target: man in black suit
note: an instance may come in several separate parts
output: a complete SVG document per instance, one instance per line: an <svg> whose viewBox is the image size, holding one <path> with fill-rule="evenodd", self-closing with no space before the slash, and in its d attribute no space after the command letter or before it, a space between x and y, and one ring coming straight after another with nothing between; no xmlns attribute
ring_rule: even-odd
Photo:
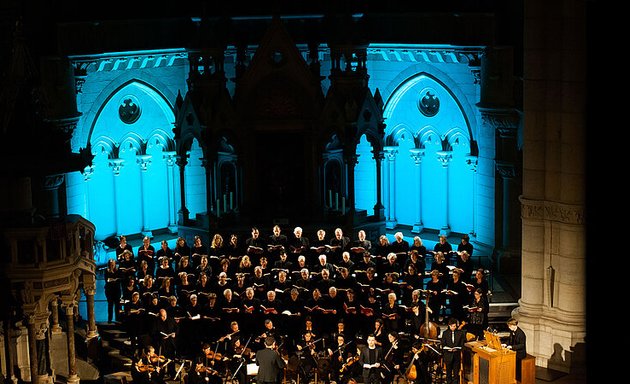
<svg viewBox="0 0 630 384"><path fill-rule="evenodd" d="M506 347L516 352L516 379L520 381L521 379L521 360L527 356L526 349L526 335L522 329L518 327L518 320L511 318L506 322L510 331L508 339L506 343Z"/></svg>
<svg viewBox="0 0 630 384"><path fill-rule="evenodd" d="M288 363L282 359L279 353L275 350L276 346L276 342L274 337L269 336L265 340L264 345L266 347L256 352L256 363L259 367L256 382L260 384L280 384L283 370Z"/></svg>
<svg viewBox="0 0 630 384"><path fill-rule="evenodd" d="M367 345L361 351L359 362L363 369L362 371L363 383L368 384L379 384L382 382L379 370L381 366L381 362L383 359L383 353L382 348L376 345L376 338L374 334L370 334L367 338Z"/></svg>
<svg viewBox="0 0 630 384"><path fill-rule="evenodd" d="M459 322L456 318L451 317L448 322L448 328L442 333L441 342L443 353L443 358L446 368L446 384L459 384L460 380L461 352L465 342L465 331L458 329Z"/></svg>

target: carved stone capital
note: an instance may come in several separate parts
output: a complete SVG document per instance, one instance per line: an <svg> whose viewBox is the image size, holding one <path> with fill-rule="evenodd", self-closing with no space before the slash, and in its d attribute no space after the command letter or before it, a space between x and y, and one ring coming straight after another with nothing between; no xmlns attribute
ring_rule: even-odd
<svg viewBox="0 0 630 384"><path fill-rule="evenodd" d="M513 179L519 176L519 172L515 164L504 162L497 161L496 164L496 169L500 176L504 179Z"/></svg>
<svg viewBox="0 0 630 384"><path fill-rule="evenodd" d="M448 167L449 164L452 159L452 151L439 151L435 154L437 155L437 159L444 168Z"/></svg>
<svg viewBox="0 0 630 384"><path fill-rule="evenodd" d="M89 181L94 173L95 169L94 170L94 166L90 165L85 167L82 173L83 173L84 179L85 181Z"/></svg>
<svg viewBox="0 0 630 384"><path fill-rule="evenodd" d="M43 184L43 188L46 190L54 190L60 187L63 183L64 182L65 178L64 174L59 174L55 175L49 175L44 177Z"/></svg>
<svg viewBox="0 0 630 384"><path fill-rule="evenodd" d="M583 225L585 221L584 205L566 204L557 202L538 200L533 200L527 199L521 196L519 199L521 203L521 215L522 219L537 220L545 220L558 222L568 224Z"/></svg>
<svg viewBox="0 0 630 384"><path fill-rule="evenodd" d="M398 153L398 147L390 146L384 147L383 152L383 153L385 157L388 161L392 162L395 160L396 156Z"/></svg>
<svg viewBox="0 0 630 384"><path fill-rule="evenodd" d="M409 150L410 152L410 156L414 162L414 164L419 166L421 164L422 160L422 159L425 155L425 149L420 149L414 148Z"/></svg>
<svg viewBox="0 0 630 384"><path fill-rule="evenodd" d="M521 120L521 116L515 108L487 108L479 107L482 119L484 123L491 126L496 129L501 138L515 138Z"/></svg>
<svg viewBox="0 0 630 384"><path fill-rule="evenodd" d="M114 176L118 176L122 167L124 164L124 159L110 159L108 164L111 169L112 169Z"/></svg>
<svg viewBox="0 0 630 384"><path fill-rule="evenodd" d="M148 170L148 168L152 161L152 156L150 155L142 155L138 156L136 161L140 168L143 172Z"/></svg>
<svg viewBox="0 0 630 384"><path fill-rule="evenodd" d="M478 162L478 158L477 156L467 155L465 159L466 164L471 171L475 173L477 172Z"/></svg>
<svg viewBox="0 0 630 384"><path fill-rule="evenodd" d="M165 152L163 153L163 157L168 167L172 167L176 164L177 160L177 156L176 152L172 151L170 152Z"/></svg>

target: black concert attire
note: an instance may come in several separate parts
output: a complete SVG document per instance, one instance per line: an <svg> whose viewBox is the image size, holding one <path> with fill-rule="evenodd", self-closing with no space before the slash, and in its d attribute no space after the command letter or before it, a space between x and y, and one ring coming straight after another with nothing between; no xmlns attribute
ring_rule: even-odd
<svg viewBox="0 0 630 384"><path fill-rule="evenodd" d="M426 260L424 254L420 255L418 252L418 254L412 253L404 265L404 271L407 272L409 265L414 265L418 274L423 278L425 277L426 267Z"/></svg>
<svg viewBox="0 0 630 384"><path fill-rule="evenodd" d="M458 246L457 249L458 252L466 251L471 257L473 256L473 252L474 248L472 244L471 243L467 241L466 243L461 242Z"/></svg>
<svg viewBox="0 0 630 384"><path fill-rule="evenodd" d="M329 250L326 246L330 243L324 239L320 240L319 238L311 243L311 246L307 255L305 255L307 260L306 260L308 265L314 265L318 263L318 259L320 255L324 254L328 254Z"/></svg>
<svg viewBox="0 0 630 384"><path fill-rule="evenodd" d="M384 319L384 326L387 331L398 331L402 330L404 323L404 318L405 312L395 301L392 305L388 302L382 306L381 311L382 318Z"/></svg>
<svg viewBox="0 0 630 384"><path fill-rule="evenodd" d="M479 282L476 278L471 281L471 283L473 286L472 290L473 292L478 288L482 288L480 289L484 292L482 293L487 296L489 291L489 284L485 277L482 277L482 278Z"/></svg>
<svg viewBox="0 0 630 384"><path fill-rule="evenodd" d="M447 290L456 292L455 294L448 292L446 294L448 301L448 305L450 309L451 317L454 317L460 321L464 321L466 317L466 311L463 307L470 302L470 293L468 289L464 283L460 280L455 281L452 277L447 284Z"/></svg>
<svg viewBox="0 0 630 384"><path fill-rule="evenodd" d="M332 247L328 257L332 263L336 263L342 260L342 255L343 251L348 251L350 247L350 240L347 236L342 236L338 239L336 236L330 239L329 245Z"/></svg>
<svg viewBox="0 0 630 384"><path fill-rule="evenodd" d="M256 362L259 367L258 373L256 379L256 384L277 384L280 376L286 366L286 364L278 352L270 348L266 348L266 347L256 352Z"/></svg>
<svg viewBox="0 0 630 384"><path fill-rule="evenodd" d="M174 257L175 265L178 265L182 257L186 256L190 257L191 255L191 248L184 242L183 244L177 243L174 252Z"/></svg>
<svg viewBox="0 0 630 384"><path fill-rule="evenodd" d="M288 241L288 247L287 254L292 255L292 259L296 259L300 255L306 256L309 251L310 246L310 242L308 238L303 236L297 237L294 234Z"/></svg>
<svg viewBox="0 0 630 384"><path fill-rule="evenodd" d="M484 332L488 327L488 322L489 304L485 295L481 295L478 301L477 301L473 293L473 297L467 309L467 317L466 321L467 323L466 327L467 331L477 336L479 340L484 340Z"/></svg>
<svg viewBox="0 0 630 384"><path fill-rule="evenodd" d="M384 356L383 353L382 348L377 346L371 350L367 345L361 351L359 363L363 368L362 375L364 384L378 384L383 383L380 373L378 368L368 368L367 365L372 365L376 363L381 363Z"/></svg>
<svg viewBox="0 0 630 384"><path fill-rule="evenodd" d="M122 257L123 252L127 250L133 254L133 250L132 246L128 243L125 243L125 245L120 244L116 247L115 252L116 258L119 262L125 259L124 258L123 255Z"/></svg>
<svg viewBox="0 0 630 384"><path fill-rule="evenodd" d="M158 263L158 265L161 265L161 259L165 257L169 260L169 264L173 264L172 263L174 259L174 253L172 249L167 245L166 248L162 247L155 252L156 259Z"/></svg>
<svg viewBox="0 0 630 384"><path fill-rule="evenodd" d="M107 301L108 315L108 322L110 323L114 320L119 321L119 311L121 310L121 306L120 302L122 293L120 280L122 276L116 266L113 270L109 268L105 270L105 283L104 288Z"/></svg>
<svg viewBox="0 0 630 384"><path fill-rule="evenodd" d="M153 340L153 344L162 355L170 359L174 358L176 355L176 338L178 330L178 326L174 318L167 314L166 320L158 317L154 323L152 334Z"/></svg>
<svg viewBox="0 0 630 384"><path fill-rule="evenodd" d="M435 245L433 251L435 252L439 252L439 251L443 252L445 259L445 263L448 265L453 265L451 259L452 248L451 244L447 241L443 243L441 243L438 241Z"/></svg>
<svg viewBox="0 0 630 384"><path fill-rule="evenodd" d="M299 373L306 383L310 382L314 374L314 370L318 368L318 351L321 341L311 338L308 342L304 340L297 345L297 354L299 358L299 367L300 365Z"/></svg>
<svg viewBox="0 0 630 384"><path fill-rule="evenodd" d="M252 262L257 264L261 256L265 253L266 247L265 241L263 241L259 236L256 238L251 237L246 240L245 244L246 246L246 254L251 258Z"/></svg>
<svg viewBox="0 0 630 384"><path fill-rule="evenodd" d="M473 274L476 269L473 261L471 257L469 257L465 260L458 254L456 264L457 268L464 270L460 274L461 279L466 283L470 283L473 278Z"/></svg>
<svg viewBox="0 0 630 384"><path fill-rule="evenodd" d="M266 250L268 259L270 262L274 262L279 259L279 255L281 250L287 250L288 244L288 240L286 235L280 233L277 237L274 233L268 237Z"/></svg>
<svg viewBox="0 0 630 384"><path fill-rule="evenodd" d="M358 260L362 259L365 252L370 253L372 248L372 244L370 240L364 239L366 240L360 240L356 239L351 245L350 252L351 256L354 260Z"/></svg>
<svg viewBox="0 0 630 384"><path fill-rule="evenodd" d="M402 239L400 242L397 238L390 244L389 250L397 255L397 260L401 265L405 265L406 261L408 257L408 253L410 249L410 246L407 240Z"/></svg>
<svg viewBox="0 0 630 384"><path fill-rule="evenodd" d="M155 271L156 260L155 249L153 245L149 244L147 245L143 244L138 248L137 255L137 262L139 266L142 261L146 261L148 268L148 272L150 275L154 275Z"/></svg>
<svg viewBox="0 0 630 384"><path fill-rule="evenodd" d="M449 326L442 334L441 340L443 359L446 369L446 384L459 384L459 377L461 362L461 351L464 346L465 340L465 332L461 330L456 329L452 331Z"/></svg>
<svg viewBox="0 0 630 384"><path fill-rule="evenodd" d="M527 356L526 349L526 335L523 330L518 326L515 331L510 331L506 344L506 346L510 346L512 350L516 352L516 380L521 380L521 364L522 360Z"/></svg>
<svg viewBox="0 0 630 384"><path fill-rule="evenodd" d="M202 244L196 245L198 244L194 244L191 248L191 264L195 267L199 265L200 264L201 256L206 255L208 255L208 247Z"/></svg>
<svg viewBox="0 0 630 384"><path fill-rule="evenodd" d="M394 383L394 377L402 368L404 364L404 351L400 339L396 338L393 343L388 343L386 347L382 348L385 354L383 360L384 360L380 369L381 377L384 383Z"/></svg>
<svg viewBox="0 0 630 384"><path fill-rule="evenodd" d="M145 320L144 313L145 309L141 301L139 299L134 302L133 300L125 304L124 308L125 312L125 318L124 323L126 330L131 342L131 348L133 352L140 347L143 347L139 345L139 336L145 332L143 325Z"/></svg>

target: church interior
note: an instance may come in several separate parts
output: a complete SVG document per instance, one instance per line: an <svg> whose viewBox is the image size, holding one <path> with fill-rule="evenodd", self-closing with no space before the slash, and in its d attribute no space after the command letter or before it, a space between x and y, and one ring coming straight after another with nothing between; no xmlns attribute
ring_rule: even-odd
<svg viewBox="0 0 630 384"><path fill-rule="evenodd" d="M595 346L592 294L586 291L594 276L585 272L594 266L592 239L600 229L601 212L593 209L593 186L602 179L600 158L587 154L587 143L597 135L587 106L592 96L591 27L597 12L594 0L546 1L451 0L435 3L395 1L261 1L256 4L185 0L157 5L143 0L126 4L99 4L87 9L83 1L10 0L0 4L0 137L5 144L0 156L0 242L3 294L0 300L0 374L6 383L125 383L134 379L123 372L134 368L135 343L127 325L113 320L106 290L110 260L125 266L120 240L125 237L133 260L139 256L146 240L153 248L177 250L180 241L203 244L215 285L224 259L242 260L244 254L259 262L260 254L251 253L255 228L271 267L281 259L269 242L282 237L289 260L296 265L300 254L316 269L320 254L306 255L310 245L324 245L336 279L340 280L341 249L350 253L355 265L362 260L350 250L362 235L372 244L371 257L385 266L401 235L408 244L397 258L406 267L415 238L423 242L421 282L427 283L443 239L449 246L446 256L460 257L461 243L469 243L471 265L487 274L490 285L488 330L507 331L506 321L513 317L527 336L526 348L532 374L517 377L519 383L584 384L594 373L587 363ZM189 358L174 362L169 380L180 381ZM480 378L465 369L462 364L461 382L477 384ZM297 229L309 242L297 251L292 244ZM160 258L149 259L149 275L158 274ZM434 319L444 328L452 309ZM226 266L228 280L237 280L236 268ZM433 373L429 381L440 384L445 378ZM382 237L389 251L379 255ZM394 276L404 285L402 267ZM236 382L229 372L220 382ZM399 289L399 305L408 293Z"/></svg>

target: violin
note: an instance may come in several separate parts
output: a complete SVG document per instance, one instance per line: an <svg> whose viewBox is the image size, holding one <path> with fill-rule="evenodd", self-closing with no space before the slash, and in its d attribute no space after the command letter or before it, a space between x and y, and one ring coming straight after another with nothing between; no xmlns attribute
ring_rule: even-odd
<svg viewBox="0 0 630 384"><path fill-rule="evenodd" d="M164 356L163 356L155 354L149 356L149 361L153 364L162 364L166 362L167 360L168 359Z"/></svg>
<svg viewBox="0 0 630 384"><path fill-rule="evenodd" d="M218 375L219 373L218 371L210 367L206 367L205 365L198 365L195 367L195 371L199 373L205 373L213 375Z"/></svg>
<svg viewBox="0 0 630 384"><path fill-rule="evenodd" d="M144 372L142 373L149 372L154 372L156 369L154 365L148 364L143 363L142 360L141 360L136 363L136 367L139 372Z"/></svg>
<svg viewBox="0 0 630 384"><path fill-rule="evenodd" d="M219 352L215 352L211 350L207 352L206 351L205 357L210 360L219 360L219 361L223 359L223 355Z"/></svg>

